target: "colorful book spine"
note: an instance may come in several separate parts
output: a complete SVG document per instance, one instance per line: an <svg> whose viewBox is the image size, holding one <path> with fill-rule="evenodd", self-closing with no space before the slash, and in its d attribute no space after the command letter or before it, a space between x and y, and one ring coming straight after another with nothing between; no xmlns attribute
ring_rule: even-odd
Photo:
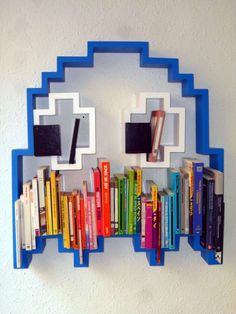
<svg viewBox="0 0 236 314"><path fill-rule="evenodd" d="M128 166L125 167L125 172L128 178L128 234L133 234L134 230L134 216L133 212L134 210L134 186L135 172L133 168Z"/></svg>
<svg viewBox="0 0 236 314"><path fill-rule="evenodd" d="M169 188L165 189L164 190L168 197L168 217L169 233L169 237L168 235L169 241L169 249L175 249L175 220L174 203L174 194Z"/></svg>
<svg viewBox="0 0 236 314"><path fill-rule="evenodd" d="M180 172L178 169L174 168L169 168L167 173L168 177L168 188L172 190L174 195L174 223L175 233L178 234L181 232L181 191L180 176Z"/></svg>
<svg viewBox="0 0 236 314"><path fill-rule="evenodd" d="M48 235L52 235L53 233L52 216L52 210L51 193L50 180L46 180L46 217L47 229L47 233Z"/></svg>
<svg viewBox="0 0 236 314"><path fill-rule="evenodd" d="M199 161L199 162L194 161L193 163L194 181L194 195L193 204L194 208L193 209L194 213L193 214L193 233L196 234L201 235L202 231L202 195L203 175L203 168L204 164L203 163Z"/></svg>
<svg viewBox="0 0 236 314"><path fill-rule="evenodd" d="M153 240L153 248L157 248L158 230L158 210L158 189L157 185L153 182L151 184L151 194L153 206L152 205L153 213L152 217L153 221L153 230L152 234Z"/></svg>
<svg viewBox="0 0 236 314"><path fill-rule="evenodd" d="M69 193L68 200L69 216L69 225L70 241L70 247L73 248L74 248L74 230L73 225L74 217L73 200L73 196L70 194Z"/></svg>
<svg viewBox="0 0 236 314"><path fill-rule="evenodd" d="M165 199L164 214L165 218L164 235L164 247L167 248L169 247L169 200L168 195L165 195Z"/></svg>
<svg viewBox="0 0 236 314"><path fill-rule="evenodd" d="M184 168L188 171L189 179L189 234L193 234L193 222L194 202L194 175L192 166L192 162L187 159L184 159L183 162Z"/></svg>
<svg viewBox="0 0 236 314"><path fill-rule="evenodd" d="M146 222L146 195L144 194L142 194L141 199L141 248L145 248L146 244L145 246L145 236L146 230L145 232Z"/></svg>
<svg viewBox="0 0 236 314"><path fill-rule="evenodd" d="M82 221L81 214L81 207L80 198L80 194L81 193L77 192L76 197L76 220L77 232L78 246L79 252L80 264L83 264L83 251L82 234L82 226L81 219Z"/></svg>
<svg viewBox="0 0 236 314"><path fill-rule="evenodd" d="M85 222L85 226L86 242L87 247L88 249L90 244L89 231L89 224L88 207L88 194L87 181L83 181L83 187L82 187L84 199L84 210Z"/></svg>
<svg viewBox="0 0 236 314"><path fill-rule="evenodd" d="M62 193L61 195L61 199L62 217L62 226L63 238L63 242L64 248L70 249L70 238L69 221L69 213L68 202L68 198L66 194L64 193Z"/></svg>
<svg viewBox="0 0 236 314"><path fill-rule="evenodd" d="M51 191L51 198L52 214L52 218L53 234L58 234L59 229L58 226L58 210L57 193L56 178L57 174L56 171L51 171L50 175Z"/></svg>
<svg viewBox="0 0 236 314"><path fill-rule="evenodd" d="M161 248L165 248L165 193L162 191L161 191L157 194L159 195L158 197L161 203Z"/></svg>
<svg viewBox="0 0 236 314"><path fill-rule="evenodd" d="M80 195L80 203L81 217L81 221L82 237L82 248L85 249L87 248L86 233L86 221L85 214L84 199L83 195Z"/></svg>
<svg viewBox="0 0 236 314"><path fill-rule="evenodd" d="M61 205L60 198L61 200L60 194L61 196L62 191L64 191L63 182L63 176L61 174L57 174L56 179L56 186L57 196L58 212L58 232L61 233L62 233L62 220Z"/></svg>
<svg viewBox="0 0 236 314"><path fill-rule="evenodd" d="M182 233L185 234L189 234L189 196L190 192L189 177L189 173L186 169L182 168L180 168L181 178L181 184L182 194L181 198L184 198L180 201L182 201L181 206L182 213L181 218L181 223Z"/></svg>
<svg viewBox="0 0 236 314"><path fill-rule="evenodd" d="M75 189L72 193L72 210L73 226L73 233L74 237L73 244L74 249L79 249L78 238L77 220L77 202L76 197L78 192Z"/></svg>
<svg viewBox="0 0 236 314"><path fill-rule="evenodd" d="M205 197L205 209L204 209L206 213L206 241L205 245L208 250L211 250L215 248L214 245L214 187L215 183L213 178L209 177L206 175L204 175L204 185L206 185L204 199Z"/></svg>
<svg viewBox="0 0 236 314"><path fill-rule="evenodd" d="M111 219L110 214L110 163L108 160L104 159L99 159L99 166L101 173L101 180L102 200L102 211L103 231L103 235L106 236L110 236L111 234L111 228L110 223Z"/></svg>
<svg viewBox="0 0 236 314"><path fill-rule="evenodd" d="M92 227L93 243L93 249L95 249L96 250L98 246L97 243L97 225L96 210L95 197L94 193L91 193L91 206L92 222Z"/></svg>
<svg viewBox="0 0 236 314"><path fill-rule="evenodd" d="M89 248L90 250L94 249L93 238L93 234L92 217L92 197L90 193L88 193L87 200L87 209L88 223L89 239Z"/></svg>
<svg viewBox="0 0 236 314"><path fill-rule="evenodd" d="M129 184L127 176L124 176L124 234L128 234L128 213L129 215L128 210L128 184Z"/></svg>
<svg viewBox="0 0 236 314"><path fill-rule="evenodd" d="M158 206L157 217L157 253L156 260L159 265L161 261L161 220L162 208L162 204L159 200L158 202Z"/></svg>
<svg viewBox="0 0 236 314"><path fill-rule="evenodd" d="M119 195L118 184L118 180L119 179L115 178L114 187L114 234L116 235L118 234L119 226L118 224L119 220L119 205L118 207L119 201Z"/></svg>
<svg viewBox="0 0 236 314"><path fill-rule="evenodd" d="M135 198L134 196L135 200L136 209L134 209L134 229L134 233L140 233L141 229L141 204L142 186L142 168L137 166L133 167L133 168L135 172ZM136 223L136 227L135 225Z"/></svg>
<svg viewBox="0 0 236 314"><path fill-rule="evenodd" d="M152 200L147 200L146 203L146 217L145 234L145 247L148 249L152 249L153 245L153 209L153 204Z"/></svg>
<svg viewBox="0 0 236 314"><path fill-rule="evenodd" d="M102 219L102 208L101 189L101 174L99 169L98 167L94 169L93 170L93 179L94 189L96 204L96 208L97 226L97 232L98 236L102 236L103 232Z"/></svg>
<svg viewBox="0 0 236 314"><path fill-rule="evenodd" d="M115 178L113 178L115 177L111 178L110 185L110 200L111 216L111 234L114 234L115 232Z"/></svg>
<svg viewBox="0 0 236 314"><path fill-rule="evenodd" d="M117 174L115 175L118 181L118 233L119 235L123 235L124 234L125 218L124 208L125 202L125 184L124 182L125 176L121 174Z"/></svg>

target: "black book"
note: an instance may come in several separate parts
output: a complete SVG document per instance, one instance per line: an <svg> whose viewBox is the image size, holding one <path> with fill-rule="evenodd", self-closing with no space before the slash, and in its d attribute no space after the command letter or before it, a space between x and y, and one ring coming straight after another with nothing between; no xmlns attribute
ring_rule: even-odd
<svg viewBox="0 0 236 314"><path fill-rule="evenodd" d="M34 155L37 156L60 156L61 154L61 142L60 129L60 125L34 125L34 130L33 128L34 136Z"/></svg>
<svg viewBox="0 0 236 314"><path fill-rule="evenodd" d="M151 152L151 124L149 123L126 123L125 126L125 152L128 154L149 153Z"/></svg>
<svg viewBox="0 0 236 314"><path fill-rule="evenodd" d="M75 120L73 134L71 148L69 162L69 164L74 164L75 162L75 158L76 146L78 135L80 121L81 120L76 118Z"/></svg>

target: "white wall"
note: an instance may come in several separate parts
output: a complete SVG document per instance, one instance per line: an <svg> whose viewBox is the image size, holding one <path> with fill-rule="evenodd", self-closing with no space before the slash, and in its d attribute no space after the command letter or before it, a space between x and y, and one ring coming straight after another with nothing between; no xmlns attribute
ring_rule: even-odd
<svg viewBox="0 0 236 314"><path fill-rule="evenodd" d="M235 243L236 237L234 200L236 177L235 165L236 155L235 139L236 133L235 123L236 115L235 103L236 99L235 59L236 53L236 1L144 1L138 0L122 1L30 1L2 0L0 6L0 140L0 290L0 313L22 313L26 311L33 313L136 313L236 313L236 256ZM106 241L105 253L90 256L90 269L73 269L72 255L57 254L55 242L49 241L43 255L35 256L29 270L12 270L11 179L11 149L25 147L27 143L26 132L26 111L25 94L26 87L40 86L41 72L55 69L57 55L86 55L87 40L142 40L149 41L151 55L167 57L178 57L180 61L180 72L195 73L195 87L200 88L208 88L210 92L210 112L211 146L225 147L225 193L226 209L224 266L207 266L198 252L193 252L184 239L181 243L181 252L166 254L166 265L162 268L149 268L144 254L138 254L133 252L130 240L111 239Z"/></svg>

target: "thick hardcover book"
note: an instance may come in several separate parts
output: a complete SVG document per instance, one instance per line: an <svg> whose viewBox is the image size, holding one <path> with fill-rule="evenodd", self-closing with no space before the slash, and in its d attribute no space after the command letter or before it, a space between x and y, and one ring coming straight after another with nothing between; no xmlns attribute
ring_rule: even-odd
<svg viewBox="0 0 236 314"><path fill-rule="evenodd" d="M71 146L69 161L69 164L74 164L75 162L76 146L78 135L79 127L80 123L80 119L78 119L76 118L75 120L73 134Z"/></svg>
<svg viewBox="0 0 236 314"><path fill-rule="evenodd" d="M153 211L153 204L151 199L149 197L146 201L146 217L145 234L145 247L148 249L152 249L153 245L153 217L152 219Z"/></svg>
<svg viewBox="0 0 236 314"><path fill-rule="evenodd" d="M60 129L60 125L34 125L34 155L37 156L60 156L61 154L61 140Z"/></svg>
<svg viewBox="0 0 236 314"><path fill-rule="evenodd" d="M201 235L202 231L202 195L203 175L203 166L204 166L203 162L196 159L186 158L188 159L184 159L184 162L185 168L192 169L193 177L193 226L192 224L193 231L192 229L193 234L196 234Z"/></svg>
<svg viewBox="0 0 236 314"><path fill-rule="evenodd" d="M67 197L66 193L61 193L61 199L62 217L62 224L63 242L64 248L70 249L70 238L69 221L69 216L68 199L68 195Z"/></svg>
<svg viewBox="0 0 236 314"><path fill-rule="evenodd" d="M176 227L175 229L176 224L175 219L176 219L175 215L176 216L174 209L174 192L169 189L164 189L165 192L168 196L168 206L169 220L168 218L169 224L169 249L175 249L175 233Z"/></svg>
<svg viewBox="0 0 236 314"><path fill-rule="evenodd" d="M48 179L49 175L49 167L47 166L41 166L38 170L37 172L38 182L39 203L40 227L40 233L41 235L45 235L47 233L46 218L46 204L45 200L46 196L46 180Z"/></svg>
<svg viewBox="0 0 236 314"><path fill-rule="evenodd" d="M125 176L122 174L116 174L115 177L117 178L118 186L118 234L121 235L125 234L125 214L124 210L125 204Z"/></svg>
<svg viewBox="0 0 236 314"><path fill-rule="evenodd" d="M56 180L57 172L55 171L51 171L50 175L51 191L52 209L52 220L53 230L53 234L58 234L59 230L58 225L59 218L58 220L58 208L57 191L57 187Z"/></svg>
<svg viewBox="0 0 236 314"><path fill-rule="evenodd" d="M22 239L21 238L21 200L19 199L15 201L15 240L16 258L16 268L20 268L21 266L22 259L21 252Z"/></svg>
<svg viewBox="0 0 236 314"><path fill-rule="evenodd" d="M32 239L31 232L32 234L31 221L31 206L30 197L31 181L29 181L23 184L23 191L24 209L24 224L25 242L25 249L28 250L32 250Z"/></svg>
<svg viewBox="0 0 236 314"><path fill-rule="evenodd" d="M224 226L224 173L215 169L211 168L204 168L204 173L205 173L211 176L215 180L214 195L214 206L215 214L214 218L215 232L214 242L215 246L215 256L216 260L220 263L223 263L223 248Z"/></svg>
<svg viewBox="0 0 236 314"><path fill-rule="evenodd" d="M152 162L156 162L158 158L159 148L160 150L160 145L163 129L165 117L165 111L161 110L155 110L157 111L152 111L151 120L151 132L152 144L152 148L151 152L148 156L148 161Z"/></svg>
<svg viewBox="0 0 236 314"><path fill-rule="evenodd" d="M134 205L135 203L134 214L134 233L140 233L141 229L141 203L142 185L142 168L138 166L133 167L133 168L135 172L135 180L134 178L135 186L135 194L134 198L135 200Z"/></svg>
<svg viewBox="0 0 236 314"><path fill-rule="evenodd" d="M146 195L142 193L141 200L141 248L145 248L146 244L145 246L145 238L146 230L145 232L146 220Z"/></svg>
<svg viewBox="0 0 236 314"><path fill-rule="evenodd" d="M92 169L93 173L93 181L95 197L96 205L97 228L97 232L98 236L102 236L103 233L102 228L102 206L101 187L101 174L99 169L98 167L94 169Z"/></svg>
<svg viewBox="0 0 236 314"><path fill-rule="evenodd" d="M168 171L168 187L173 191L174 195L174 212L176 213L175 222L176 223L174 227L175 229L175 233L178 234L181 232L181 190L180 175L180 171L177 169L173 168L169 168Z"/></svg>
<svg viewBox="0 0 236 314"><path fill-rule="evenodd" d="M134 186L135 172L133 168L131 167L126 166L125 168L125 172L128 177L128 234L133 234L134 229L133 226L134 218L133 218L134 200Z"/></svg>
<svg viewBox="0 0 236 314"><path fill-rule="evenodd" d="M98 163L101 173L102 203L102 211L103 231L103 235L106 236L110 236L111 234L111 228L110 223L111 219L110 214L110 162L106 159L104 159L100 158L102 159L98 159Z"/></svg>

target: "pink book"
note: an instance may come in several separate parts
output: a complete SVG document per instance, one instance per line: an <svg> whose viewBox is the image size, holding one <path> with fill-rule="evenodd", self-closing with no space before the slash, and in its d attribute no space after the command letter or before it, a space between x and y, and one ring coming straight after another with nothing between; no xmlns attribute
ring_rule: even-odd
<svg viewBox="0 0 236 314"><path fill-rule="evenodd" d="M146 219L146 195L143 194L141 197L141 248L145 248L145 235Z"/></svg>
<svg viewBox="0 0 236 314"><path fill-rule="evenodd" d="M87 198L87 206L88 222L89 239L89 250L94 249L93 236L92 218L92 197L94 196L90 195L93 193L88 193Z"/></svg>
<svg viewBox="0 0 236 314"><path fill-rule="evenodd" d="M146 201L146 217L145 234L145 247L148 249L152 249L153 243L153 220L152 216L153 210L152 206L152 201Z"/></svg>
<svg viewBox="0 0 236 314"><path fill-rule="evenodd" d="M160 144L162 135L165 117L165 111L161 110L155 110L157 111L152 111L151 120L151 124L152 144L152 150L148 157L148 161L151 162L156 162L158 159L158 153L160 148Z"/></svg>
<svg viewBox="0 0 236 314"><path fill-rule="evenodd" d="M92 224L92 228L93 242L93 249L97 249L97 220L95 200L95 196L94 193L89 193L90 197L91 205Z"/></svg>
<svg viewBox="0 0 236 314"><path fill-rule="evenodd" d="M98 236L102 236L103 235L102 228L102 209L101 190L101 174L99 169L98 167L94 169L92 169L93 173L93 179L95 198L96 209L97 227L97 234Z"/></svg>

